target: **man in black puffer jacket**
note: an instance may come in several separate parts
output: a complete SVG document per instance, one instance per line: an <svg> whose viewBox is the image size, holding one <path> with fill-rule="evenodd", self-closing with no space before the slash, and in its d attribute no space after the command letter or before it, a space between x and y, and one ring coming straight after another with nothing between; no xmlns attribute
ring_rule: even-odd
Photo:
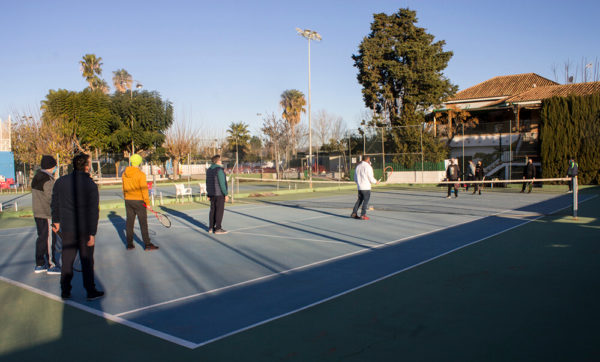
<svg viewBox="0 0 600 362"><path fill-rule="evenodd" d="M83 284L87 292L87 300L93 300L103 296L105 292L96 290L94 278L94 261L93 257L99 214L99 197L98 188L88 173L90 169L90 157L85 154L79 154L73 158L73 172L58 179L54 186L52 198L52 216L53 228L55 232L61 231L63 243L62 266L61 279L62 299L69 299L71 295L71 281L73 277L73 264L78 252L80 256L82 266Z"/></svg>

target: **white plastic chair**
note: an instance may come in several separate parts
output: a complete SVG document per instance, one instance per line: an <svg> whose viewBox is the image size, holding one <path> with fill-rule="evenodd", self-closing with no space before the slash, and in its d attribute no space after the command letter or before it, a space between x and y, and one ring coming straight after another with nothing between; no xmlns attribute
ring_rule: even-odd
<svg viewBox="0 0 600 362"><path fill-rule="evenodd" d="M183 197L187 195L191 200L192 194L192 189L190 188L186 188L184 184L175 184L176 190L176 201L178 200L181 195L182 202L183 204Z"/></svg>
<svg viewBox="0 0 600 362"><path fill-rule="evenodd" d="M206 183L199 183L200 191L200 199L206 199L207 197L207 188Z"/></svg>

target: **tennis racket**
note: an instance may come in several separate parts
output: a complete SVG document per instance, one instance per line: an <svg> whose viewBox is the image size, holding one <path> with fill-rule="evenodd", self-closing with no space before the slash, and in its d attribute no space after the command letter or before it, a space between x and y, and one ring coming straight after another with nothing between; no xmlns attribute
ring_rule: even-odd
<svg viewBox="0 0 600 362"><path fill-rule="evenodd" d="M165 215L152 209L152 208L147 205L145 205L146 208L154 214L161 224L167 228L170 228L171 226L171 222L169 218Z"/></svg>

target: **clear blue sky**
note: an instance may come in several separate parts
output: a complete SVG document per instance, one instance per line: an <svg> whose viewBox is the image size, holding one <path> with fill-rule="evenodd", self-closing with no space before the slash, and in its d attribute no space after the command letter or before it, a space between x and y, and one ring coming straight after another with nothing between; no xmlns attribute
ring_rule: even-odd
<svg viewBox="0 0 600 362"><path fill-rule="evenodd" d="M416 10L420 25L439 40L446 40L446 49L455 52L444 74L462 90L494 76L533 72L553 80L552 64L562 70L565 61L570 58L574 67L585 59L595 63L599 58L600 0L559 1L553 0L517 1L413 0L259 1L179 1L65 1L1 1L2 27L0 38L0 117L5 120L8 114L36 109L50 89L82 90L87 84L81 75L78 62L85 53L93 53L103 58L103 78L112 86L112 72L123 67L148 90L157 90L163 97L173 102L177 118L189 120L197 127L209 133L225 130L232 121L248 123L252 132L257 133L262 122L256 113L279 112L278 103L283 90L295 88L307 94L307 41L296 34L295 27L317 30L324 41L311 44L312 84L312 112L322 109L343 117L349 127L354 127L360 120L364 107L351 56L369 29L373 13L384 12L390 14L405 6Z"/></svg>

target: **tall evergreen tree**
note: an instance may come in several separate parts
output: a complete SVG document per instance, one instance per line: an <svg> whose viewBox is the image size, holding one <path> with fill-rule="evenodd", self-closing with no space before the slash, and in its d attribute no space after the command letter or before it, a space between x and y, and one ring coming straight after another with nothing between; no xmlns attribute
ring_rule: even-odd
<svg viewBox="0 0 600 362"><path fill-rule="evenodd" d="M401 9L396 13L389 15L383 13L375 14L370 33L361 42L358 53L352 57L359 72L357 78L362 87L363 98L366 107L373 110L376 115L375 120L391 127L392 138L397 148L396 152L415 152L420 149L420 131L415 128L401 128L397 126L407 126L420 124L424 120L425 111L435 105L441 104L444 99L454 94L457 89L442 73L454 53L442 50L445 44L443 40L434 42L434 36L426 32L426 29L417 26L416 12L408 9ZM434 159L443 158L447 150L433 137L425 136L424 141L424 148L428 148L431 152L439 152Z"/></svg>

